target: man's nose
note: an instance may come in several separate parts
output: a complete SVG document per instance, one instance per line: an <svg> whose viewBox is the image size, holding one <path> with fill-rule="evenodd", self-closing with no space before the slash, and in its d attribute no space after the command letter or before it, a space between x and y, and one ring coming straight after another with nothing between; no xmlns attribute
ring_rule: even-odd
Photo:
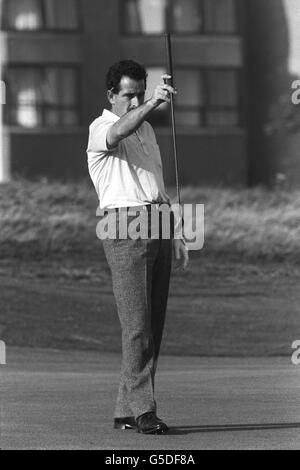
<svg viewBox="0 0 300 470"><path fill-rule="evenodd" d="M132 98L131 103L131 107L136 107L140 104L139 103L138 97L134 96L136 97Z"/></svg>

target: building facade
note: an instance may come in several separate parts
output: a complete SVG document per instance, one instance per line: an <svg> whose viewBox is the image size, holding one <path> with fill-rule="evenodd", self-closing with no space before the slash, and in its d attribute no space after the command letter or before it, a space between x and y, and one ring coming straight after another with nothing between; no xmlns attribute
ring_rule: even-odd
<svg viewBox="0 0 300 470"><path fill-rule="evenodd" d="M260 92L253 68L261 66L256 48L261 49L254 32L249 26L248 17L254 14L254 7L260 9L257 0L6 0L1 0L1 29L0 36L2 77L6 90L6 103L2 108L4 122L2 160L12 175L17 174L33 177L41 175L60 179L81 178L87 175L86 152L88 126L108 105L106 98L105 75L109 66L120 59L130 58L144 64L148 73L148 90L151 90L166 70L165 30L172 33L176 85L179 91L176 101L176 112L180 178L182 184L198 184L245 185L259 180L260 168L258 152L265 146L264 137L260 135L267 119L258 120L256 115L264 116L261 100L253 102L254 93ZM151 119L161 148L165 178L168 184L174 184L174 171L169 110L163 108L154 113ZM269 177L267 168L263 177L266 183Z"/></svg>

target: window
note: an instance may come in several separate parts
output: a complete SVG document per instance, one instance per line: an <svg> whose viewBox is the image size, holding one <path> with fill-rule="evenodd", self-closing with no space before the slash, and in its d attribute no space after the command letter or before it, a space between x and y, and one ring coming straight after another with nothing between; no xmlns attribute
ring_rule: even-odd
<svg viewBox="0 0 300 470"><path fill-rule="evenodd" d="M237 73L233 71L217 71L207 71L206 76L208 85L207 108L206 120L208 126L216 126L220 125L235 126L239 126L239 115L238 111L239 105L239 78Z"/></svg>
<svg viewBox="0 0 300 470"><path fill-rule="evenodd" d="M202 6L200 0L174 0L169 4L170 23L169 27L173 32L180 33L199 33L202 29L203 25L203 21Z"/></svg>
<svg viewBox="0 0 300 470"><path fill-rule="evenodd" d="M124 9L122 17L124 20L124 32L130 34L162 34L167 30L174 33L183 34L191 34L212 33L231 34L237 32L237 27L236 0L122 0L122 4Z"/></svg>
<svg viewBox="0 0 300 470"><path fill-rule="evenodd" d="M1 15L2 21L1 28L7 30L25 31L46 30L74 30L79 29L80 25L78 4L78 0L2 0L1 5Z"/></svg>
<svg viewBox="0 0 300 470"><path fill-rule="evenodd" d="M190 71L183 70L175 71L176 86L179 92L176 98L176 116L178 125L195 126L199 127L204 125L203 111L205 104L205 99L204 80L203 73L200 71L188 70Z"/></svg>
<svg viewBox="0 0 300 470"><path fill-rule="evenodd" d="M7 88L7 104L4 118L6 124L19 126L27 128L41 127L74 126L80 124L79 111L79 80L76 68L68 67L9 67L5 73L5 80Z"/></svg>
<svg viewBox="0 0 300 470"><path fill-rule="evenodd" d="M126 0L125 5L125 22L127 33L160 34L166 29L166 12L167 0Z"/></svg>
<svg viewBox="0 0 300 470"><path fill-rule="evenodd" d="M2 25L4 29L27 30L32 30L41 29L43 24L41 4L40 4L39 0L24 0L20 1L16 0L4 0L2 3L2 13L3 25Z"/></svg>
<svg viewBox="0 0 300 470"><path fill-rule="evenodd" d="M175 83L178 90L178 94L175 99L175 103L176 121L179 126L192 127L237 127L241 126L241 118L240 75L238 70L225 69L179 69L174 71ZM148 68L147 93L146 98L149 98L152 91L156 85L160 80L161 75L166 72L163 68L152 67ZM169 119L170 113L167 105L158 108L153 114L151 121L153 125L158 125L162 126L169 125Z"/></svg>
<svg viewBox="0 0 300 470"><path fill-rule="evenodd" d="M224 33L231 33L237 31L236 22L236 9L235 0L204 0L205 20L205 28L207 32Z"/></svg>

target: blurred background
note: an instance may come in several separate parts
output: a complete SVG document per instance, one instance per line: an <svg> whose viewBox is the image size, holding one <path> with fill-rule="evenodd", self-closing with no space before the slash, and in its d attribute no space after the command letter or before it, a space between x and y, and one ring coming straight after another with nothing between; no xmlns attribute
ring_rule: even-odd
<svg viewBox="0 0 300 470"><path fill-rule="evenodd" d="M85 151L88 125L107 105L104 79L108 67L118 59L131 58L145 65L149 73L148 87L151 91L166 68L165 47L163 33L167 30L173 32L175 73L176 84L180 92L177 99L177 118L180 152L184 162L181 166L181 180L183 184L215 184L238 185L269 184L284 180L288 186L300 187L299 130L294 128L300 113L291 102L291 84L300 74L300 4L295 0L157 0L1 0L1 57L2 79L6 86L6 105L3 109L4 134L1 152L2 179L15 175L78 178L86 177ZM167 108L153 114L153 120L165 160L165 175L168 183L173 184L170 130Z"/></svg>
<svg viewBox="0 0 300 470"><path fill-rule="evenodd" d="M130 58L144 64L148 72L148 88L150 92L166 69L164 32L172 32L176 87L180 90L176 100L179 166L183 202L205 203L205 248L200 252L192 253L192 266L189 275L175 274L171 288L170 305L171 321L166 331L165 352L199 354L290 354L291 342L299 337L300 185L300 107L292 103L292 83L300 77L300 0L0 0L1 21L0 42L1 87L0 178L0 338L17 345L72 347L119 350L116 332L118 328L111 291L109 274L100 245L95 235L97 198L87 173L86 150L89 124L107 107L105 75L110 65L121 59ZM169 110L163 107L151 116L163 158L165 181L174 195L174 173ZM190 311L186 318L182 314L188 303Z"/></svg>

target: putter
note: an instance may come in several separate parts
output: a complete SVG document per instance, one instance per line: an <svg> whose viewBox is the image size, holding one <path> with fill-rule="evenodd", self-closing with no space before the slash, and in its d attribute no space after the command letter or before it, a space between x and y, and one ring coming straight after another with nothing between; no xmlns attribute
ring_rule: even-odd
<svg viewBox="0 0 300 470"><path fill-rule="evenodd" d="M180 208L181 208L180 186L179 183L178 158L177 145L176 126L174 106L174 97L172 93L170 96L170 103L171 117L172 127L173 149L174 160L175 172L176 183L177 201ZM173 88L174 84L173 67L172 50L171 37L170 33L166 33L165 36L166 45L167 63L167 73L171 76L171 80L164 80L164 82L170 84Z"/></svg>
<svg viewBox="0 0 300 470"><path fill-rule="evenodd" d="M182 212L179 180L178 161L177 142L176 127L175 114L174 97L172 93L170 96L170 103L171 117L172 129L173 149L174 161L175 173L176 185L177 203L177 207L176 211L179 210L177 213L178 217L178 221L174 220L176 225L180 224L182 229L184 225L184 221ZM172 50L171 37L170 33L166 33L165 36L166 47L167 63L167 72L172 78L168 80L165 79L164 81L174 87L173 61L172 54ZM186 244L185 238L183 236L182 240L185 246L185 248L188 252L188 248ZM178 222L180 218L181 222Z"/></svg>

